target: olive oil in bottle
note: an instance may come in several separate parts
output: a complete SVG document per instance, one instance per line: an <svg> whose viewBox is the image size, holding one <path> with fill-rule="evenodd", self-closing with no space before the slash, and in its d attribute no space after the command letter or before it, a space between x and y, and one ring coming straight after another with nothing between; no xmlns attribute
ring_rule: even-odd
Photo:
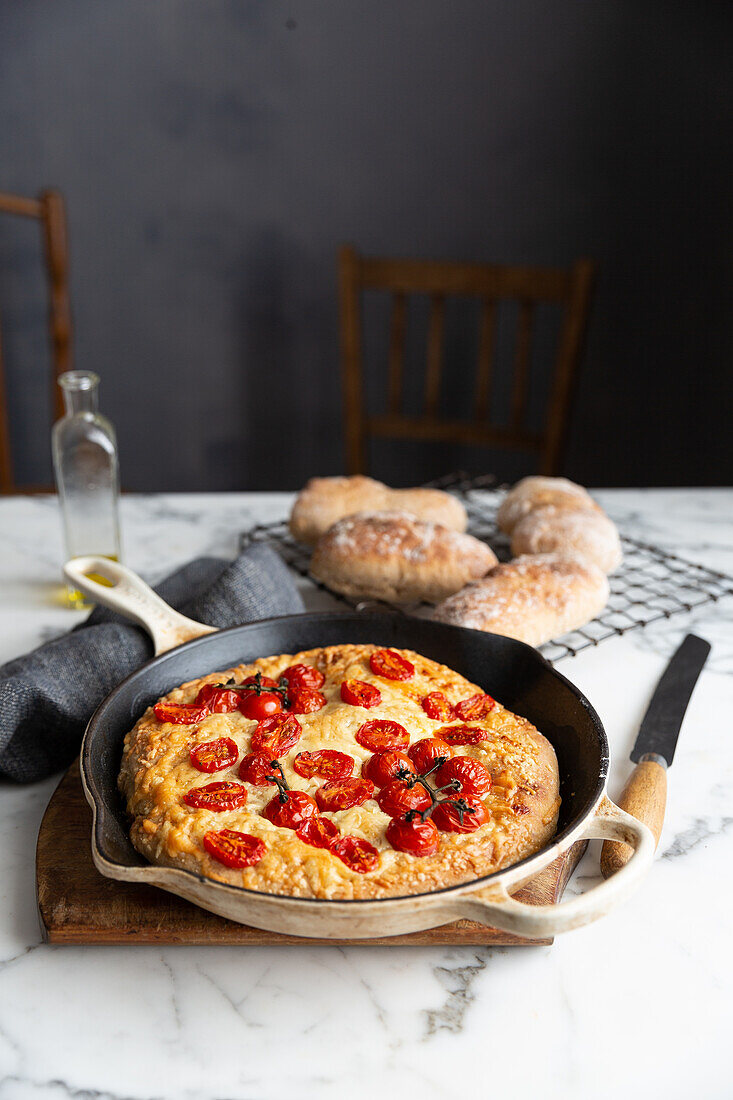
<svg viewBox="0 0 733 1100"><path fill-rule="evenodd" d="M63 523L66 558L84 555L103 556L115 561L120 559L120 538L118 512L119 474L116 438L113 426L98 410L99 377L92 372L70 371L61 375L59 382L64 394L65 414L53 427L52 436L53 463ZM67 585L67 599L70 606L81 609L87 606L83 593ZM100 583L110 583L98 576L94 576Z"/></svg>

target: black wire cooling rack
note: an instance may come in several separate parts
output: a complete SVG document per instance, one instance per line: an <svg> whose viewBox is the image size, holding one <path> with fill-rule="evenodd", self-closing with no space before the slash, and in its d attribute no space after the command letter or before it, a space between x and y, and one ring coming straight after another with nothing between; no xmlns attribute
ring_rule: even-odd
<svg viewBox="0 0 733 1100"><path fill-rule="evenodd" d="M603 612L580 629L544 644L539 648L547 659L554 662L614 637L733 594L733 578L621 534L624 562L610 577L610 599ZM467 508L469 533L489 544L501 561L511 557L508 539L498 530L496 513L507 486L499 486L491 474L477 478L456 472L429 483L429 487L443 489L456 495ZM310 549L292 538L286 521L257 526L242 535L242 546L255 542L271 542L293 570L342 603L352 608L388 606L378 601L359 601L334 592L309 575ZM424 614L429 604L394 607L403 613Z"/></svg>

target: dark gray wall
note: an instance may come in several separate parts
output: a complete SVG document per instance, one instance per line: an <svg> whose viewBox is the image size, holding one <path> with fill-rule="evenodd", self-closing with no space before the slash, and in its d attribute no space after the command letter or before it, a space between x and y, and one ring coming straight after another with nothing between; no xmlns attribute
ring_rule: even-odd
<svg viewBox="0 0 733 1100"><path fill-rule="evenodd" d="M366 251L456 259L565 264L581 253L597 257L602 270L567 462L567 473L590 484L719 483L733 480L730 244L731 4L582 0L291 0L25 0L0 2L0 189L29 193L54 184L67 195L70 222L77 363L103 375L103 405L119 431L124 483L133 490L298 486L311 472L337 472L342 464L334 259L339 242L352 239ZM46 449L43 313L35 231L0 222L0 292L19 464L30 479L43 477ZM513 477L523 466L498 455L389 447L376 454L376 471L399 483L463 464ZM453 389L460 392L470 343L457 328L449 343Z"/></svg>

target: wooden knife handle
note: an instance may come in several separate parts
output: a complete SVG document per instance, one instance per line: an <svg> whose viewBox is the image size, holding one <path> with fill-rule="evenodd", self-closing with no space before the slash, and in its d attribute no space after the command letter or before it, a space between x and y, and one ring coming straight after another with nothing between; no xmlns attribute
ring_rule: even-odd
<svg viewBox="0 0 733 1100"><path fill-rule="evenodd" d="M628 780L620 797L616 801L620 807L647 825L655 836L655 844L658 844L662 829L666 805L667 787L666 766L655 759L646 758L638 763ZM624 843L613 841L605 841L602 848L600 864L603 877L608 878L623 866L632 855L632 848Z"/></svg>

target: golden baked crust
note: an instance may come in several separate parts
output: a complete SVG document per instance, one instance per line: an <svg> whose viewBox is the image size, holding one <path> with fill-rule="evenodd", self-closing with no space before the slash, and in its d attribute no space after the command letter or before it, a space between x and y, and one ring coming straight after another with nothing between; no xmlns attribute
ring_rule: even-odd
<svg viewBox="0 0 733 1100"><path fill-rule="evenodd" d="M467 515L463 504L451 494L436 489L422 488L393 490L380 481L361 475L347 477L311 478L297 497L290 518L290 529L295 539L312 545L336 522L346 516L368 510L398 510L406 512L421 520L437 523L458 531L466 531Z"/></svg>
<svg viewBox="0 0 733 1100"><path fill-rule="evenodd" d="M498 560L487 544L471 536L434 523L419 520L403 511L359 512L340 520L317 542L310 565L311 574L336 591L352 597L380 599L391 602L438 601L459 590L468 582L485 574Z"/></svg>
<svg viewBox="0 0 733 1100"><path fill-rule="evenodd" d="M335 822L341 833L363 837L380 851L375 869L364 874L353 871L331 852L304 844L292 830L275 826L259 812L273 796L274 788L248 785L248 799L243 808L222 812L190 808L181 801L190 788L221 780L237 780L237 764L248 751L255 723L237 712L211 715L195 726L160 723L150 707L125 738L119 785L133 820L131 835L134 846L153 863L188 869L216 880L267 893L331 899L377 898L427 892L497 871L535 852L549 841L555 830L560 799L557 761L550 743L528 722L498 704L482 720L469 722L486 730L486 740L453 751L482 762L492 774L493 786L483 801L490 819L472 833L441 833L437 854L421 857L394 850L384 836L389 820L373 798L354 808L322 815ZM415 665L415 673L408 681L391 681L371 672L369 657L378 647L370 645L343 645L266 658L187 683L164 697L170 703L191 703L204 683L217 683L232 676L239 681L257 671L276 679L291 664L309 663L325 674L326 706L314 713L297 715L304 731L297 745L281 760L290 786L313 794L324 779L302 779L291 766L297 752L327 747L349 754L355 759L354 775L360 775L362 763L373 755L354 739L358 728L373 717L400 722L408 730L411 743L434 735L444 723L427 717L420 702L429 692L442 691L452 704L476 694L481 690L450 669L411 651L398 651ZM231 870L212 858L201 845L206 831L229 829L256 835L268 849L260 862L243 870ZM189 759L194 744L222 737L234 739L240 753L236 764L213 775L196 771ZM340 683L353 678L377 685L383 702L369 710L341 702Z"/></svg>

